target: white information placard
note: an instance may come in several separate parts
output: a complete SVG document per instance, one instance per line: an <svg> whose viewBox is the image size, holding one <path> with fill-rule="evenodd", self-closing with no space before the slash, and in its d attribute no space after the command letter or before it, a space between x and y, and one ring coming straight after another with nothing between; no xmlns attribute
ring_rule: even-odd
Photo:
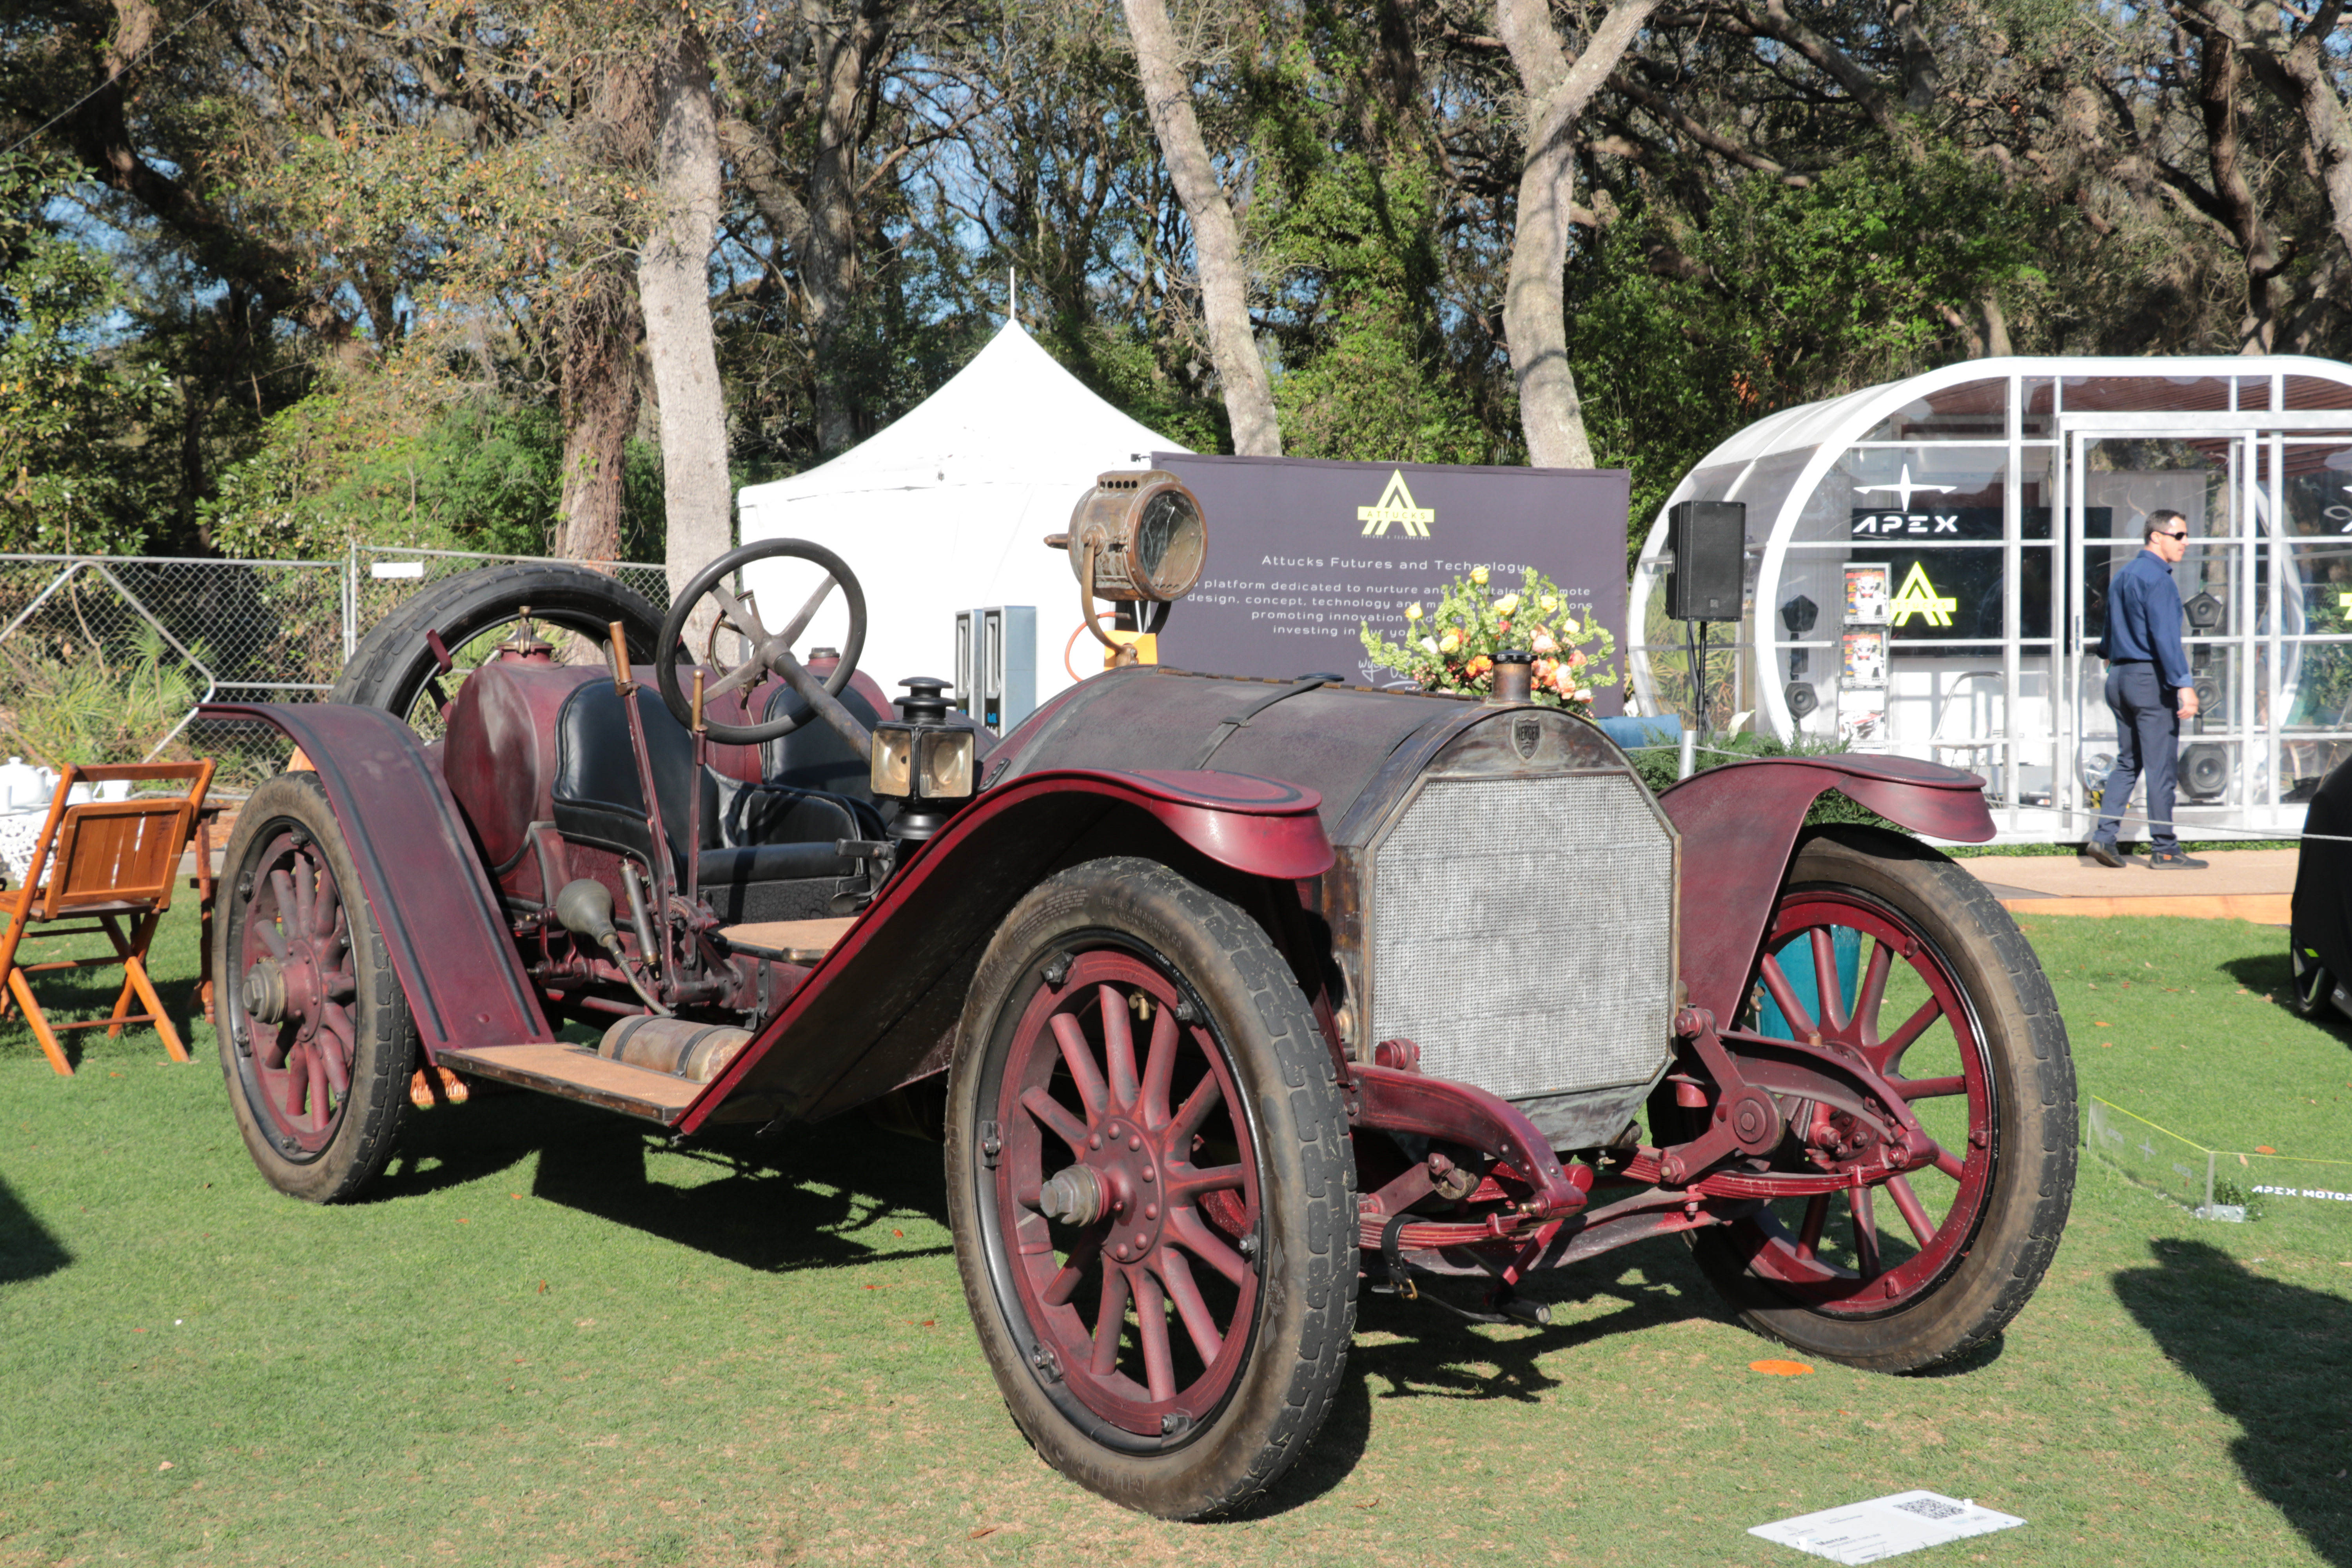
<svg viewBox="0 0 2352 1568"><path fill-rule="evenodd" d="M2026 1524L2024 1520L1924 1489L1895 1494L1751 1528L1750 1534L1843 1564L1870 1563L1924 1548Z"/></svg>

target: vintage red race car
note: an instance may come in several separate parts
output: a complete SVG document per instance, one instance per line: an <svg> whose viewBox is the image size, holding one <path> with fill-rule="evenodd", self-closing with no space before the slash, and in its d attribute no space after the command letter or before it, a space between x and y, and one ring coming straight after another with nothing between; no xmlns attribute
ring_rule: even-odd
<svg viewBox="0 0 2352 1568"><path fill-rule="evenodd" d="M2077 1144L2073 1068L2052 990L2011 918L1977 880L1904 832L1806 821L1832 789L1903 827L1956 841L1991 836L1979 778L1894 756L1826 756L1736 763L1654 795L1603 730L1549 707L1363 689L1327 677L1252 681L1134 664L1078 683L998 741L919 679L894 707L856 668L865 600L847 565L814 546L772 542L711 563L666 616L588 569L514 566L449 580L383 623L352 659L336 703L210 709L281 730L309 763L256 790L228 845L215 951L223 1062L244 1140L268 1181L313 1202L349 1198L385 1164L420 1067L592 1102L688 1137L741 1121L770 1131L878 1103L942 1137L949 1212L977 1334L1014 1421L1047 1460L1084 1487L1164 1518L1203 1518L1244 1508L1302 1452L1338 1389L1363 1287L1479 1318L1547 1322L1528 1277L1632 1242L1678 1236L1753 1326L1812 1355L1892 1373L1948 1362L2000 1333L2038 1285L2067 1217ZM1097 500L1136 506L1073 563L1095 588L1123 549L1127 598L1166 601L1183 588L1143 512L1157 482L1107 481ZM808 562L824 579L806 607L772 632L738 574ZM793 651L820 599L840 591L851 630L831 659ZM541 632L604 643L604 663L567 663Z"/></svg>

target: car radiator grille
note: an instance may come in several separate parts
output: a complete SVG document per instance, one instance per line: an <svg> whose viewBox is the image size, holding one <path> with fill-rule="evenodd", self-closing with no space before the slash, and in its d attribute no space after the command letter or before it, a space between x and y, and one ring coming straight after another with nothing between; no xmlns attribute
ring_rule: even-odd
<svg viewBox="0 0 2352 1568"><path fill-rule="evenodd" d="M1373 1039L1411 1038L1422 1047L1422 1070L1515 1100L1649 1081L1665 1058L1671 1021L1673 845L1637 781L1619 773L1541 777L1430 779L1376 850L1371 906Z"/></svg>

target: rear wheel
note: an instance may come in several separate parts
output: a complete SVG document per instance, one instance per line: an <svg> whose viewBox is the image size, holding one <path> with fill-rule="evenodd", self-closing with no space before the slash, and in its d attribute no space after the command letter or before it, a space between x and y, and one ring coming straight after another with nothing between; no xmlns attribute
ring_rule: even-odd
<svg viewBox="0 0 2352 1568"><path fill-rule="evenodd" d="M2064 1030L2041 965L2005 910L1978 880L1934 851L1885 831L1844 827L1822 830L1800 847L1769 936L1746 1026L1787 1038L1812 1033L1857 1051L1902 1094L1937 1148L1928 1167L1841 1193L1775 1201L1747 1220L1691 1235L1696 1259L1753 1328L1806 1352L1870 1370L1904 1373L1951 1360L1995 1336L2032 1296L2053 1253L2071 1205L2076 1137L2074 1081ZM1775 1169L1818 1173L1806 1146L1832 1157L1859 1136L1844 1112L1784 1102L1797 1126L1776 1159Z"/></svg>
<svg viewBox="0 0 2352 1568"><path fill-rule="evenodd" d="M1168 1519L1228 1514L1261 1494L1319 1427L1338 1385L1354 1320L1357 1273L1353 1158L1331 1062L1293 975L1259 928L1236 908L1154 862L1109 858L1081 865L1038 886L1003 924L973 981L951 1069L946 1163L959 1265L982 1344L1014 1420L1049 1464L1111 1500Z"/></svg>
<svg viewBox="0 0 2352 1568"><path fill-rule="evenodd" d="M644 597L612 577L585 566L549 563L528 563L469 571L435 582L402 604L363 638L329 695L329 700L382 709L431 737L441 733L441 711L465 673L489 657L491 649L517 626L526 606L534 629L562 631L583 640L569 651L602 662L612 622L622 622L633 663L644 664L655 657L662 614ZM442 678L425 636L437 633L457 668Z"/></svg>
<svg viewBox="0 0 2352 1568"><path fill-rule="evenodd" d="M215 922L218 1036L232 1110L248 1152L269 1184L291 1195L323 1204L349 1198L380 1173L390 1156L407 1100L405 1089L417 1047L411 1015L336 819L314 774L296 772L267 780L246 803L225 856L222 910Z"/></svg>

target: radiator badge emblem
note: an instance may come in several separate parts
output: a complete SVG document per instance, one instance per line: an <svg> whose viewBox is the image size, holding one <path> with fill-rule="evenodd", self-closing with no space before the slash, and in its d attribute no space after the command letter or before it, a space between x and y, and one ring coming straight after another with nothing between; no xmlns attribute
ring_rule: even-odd
<svg viewBox="0 0 2352 1568"><path fill-rule="evenodd" d="M1515 749L1523 760L1532 759L1541 738L1540 721L1534 715L1522 715L1515 718L1512 728L1512 739Z"/></svg>
<svg viewBox="0 0 2352 1568"><path fill-rule="evenodd" d="M1393 471L1377 503L1357 508L1357 520L1363 524L1362 535L1386 537L1391 524L1401 525L1404 536L1430 538L1434 509L1418 507L1398 468Z"/></svg>

